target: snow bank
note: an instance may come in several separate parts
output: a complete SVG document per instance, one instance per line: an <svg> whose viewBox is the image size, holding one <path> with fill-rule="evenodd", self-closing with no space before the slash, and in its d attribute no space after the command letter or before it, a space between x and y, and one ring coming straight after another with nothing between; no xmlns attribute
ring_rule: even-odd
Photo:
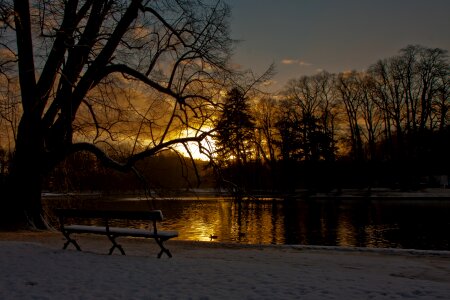
<svg viewBox="0 0 450 300"><path fill-rule="evenodd" d="M418 253L394 252L399 255L382 252L328 250L296 247L262 246L244 247L211 243L166 243L175 257L156 259L156 248L149 249L150 241L131 239L123 244L125 251L129 250L130 255L105 255L108 245L95 238L84 240L87 251L61 250L62 240L54 238L41 243L24 241L0 240L0 299L406 299L450 299L450 257L448 252Z"/></svg>

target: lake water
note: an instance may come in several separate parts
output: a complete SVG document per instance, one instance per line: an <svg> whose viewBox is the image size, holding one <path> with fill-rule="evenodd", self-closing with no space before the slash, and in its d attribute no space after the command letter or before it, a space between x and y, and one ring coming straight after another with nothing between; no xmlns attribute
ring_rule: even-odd
<svg viewBox="0 0 450 300"><path fill-rule="evenodd" d="M161 225L162 229L179 231L179 239L186 240L232 242L250 244L291 244L393 248L450 250L450 201L445 199L430 200L408 199L331 199L320 200L316 199L298 200L267 199L260 201L244 201L240 204L226 198L208 198L158 199L150 200L135 198L119 198L121 199L83 200L83 207L145 208L160 209L166 218ZM61 206L61 202L46 198L47 207ZM80 199L72 199L71 207L80 204Z"/></svg>

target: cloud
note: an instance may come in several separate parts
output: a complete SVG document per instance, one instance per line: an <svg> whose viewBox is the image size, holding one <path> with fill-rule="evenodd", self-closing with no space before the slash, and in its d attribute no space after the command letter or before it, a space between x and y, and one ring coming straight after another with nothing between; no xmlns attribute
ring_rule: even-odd
<svg viewBox="0 0 450 300"><path fill-rule="evenodd" d="M297 63L297 60L288 59L284 59L280 62L283 64L289 65Z"/></svg>
<svg viewBox="0 0 450 300"><path fill-rule="evenodd" d="M312 64L304 61L303 60L295 59L290 59L286 58L281 60L281 63L285 65L298 65L303 67L304 66L312 66Z"/></svg>
<svg viewBox="0 0 450 300"><path fill-rule="evenodd" d="M300 66L312 66L312 64L304 61L300 61L298 62Z"/></svg>

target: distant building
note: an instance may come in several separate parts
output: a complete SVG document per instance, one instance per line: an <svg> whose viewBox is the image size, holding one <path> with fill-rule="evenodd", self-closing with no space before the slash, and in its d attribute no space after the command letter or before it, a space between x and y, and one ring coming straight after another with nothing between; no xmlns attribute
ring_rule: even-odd
<svg viewBox="0 0 450 300"><path fill-rule="evenodd" d="M448 175L440 175L440 186L444 188L444 189L448 187L447 186L449 185Z"/></svg>

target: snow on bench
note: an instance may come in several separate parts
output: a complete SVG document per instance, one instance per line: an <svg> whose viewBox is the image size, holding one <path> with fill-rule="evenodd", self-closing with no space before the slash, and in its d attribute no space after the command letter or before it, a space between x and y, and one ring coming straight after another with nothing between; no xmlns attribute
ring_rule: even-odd
<svg viewBox="0 0 450 300"><path fill-rule="evenodd" d="M169 257L173 257L171 253L164 245L165 241L178 236L178 231L162 231L157 229L157 222L163 221L163 216L161 210L145 211L124 211L102 210L57 209L55 214L58 216L60 224L60 230L66 239L63 249L66 249L69 244L73 244L77 250L81 251L80 245L69 235L74 234L85 233L106 235L113 245L109 251L110 256L117 247L123 255L126 255L121 245L117 243L116 238L126 236L148 238L153 238L159 246L161 250L158 255L159 259L165 252ZM145 220L150 222L149 229L145 229L124 227L118 227L110 226L112 221L118 220ZM103 226L78 224L76 222L83 219L99 219Z"/></svg>

